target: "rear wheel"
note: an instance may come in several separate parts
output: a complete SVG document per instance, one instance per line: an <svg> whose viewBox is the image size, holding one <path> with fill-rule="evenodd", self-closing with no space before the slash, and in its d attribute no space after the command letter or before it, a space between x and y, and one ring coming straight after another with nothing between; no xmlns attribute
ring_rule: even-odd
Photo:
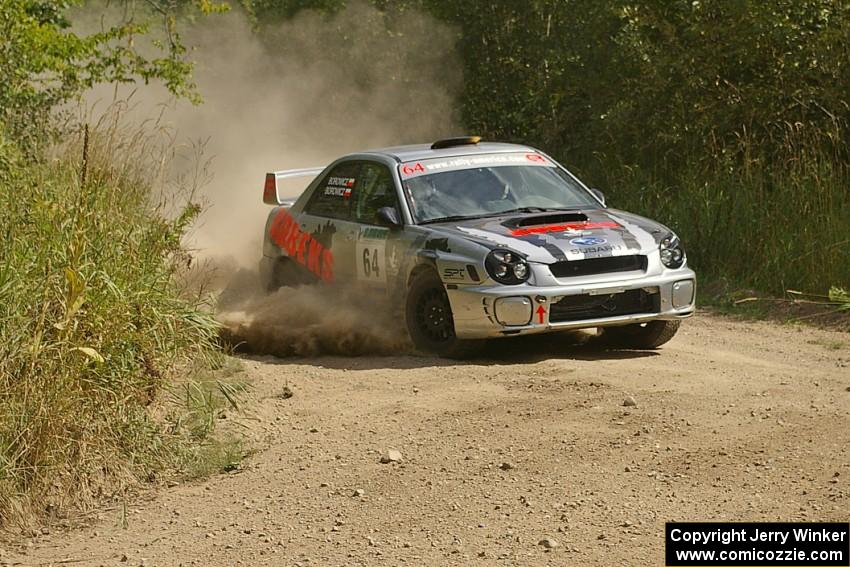
<svg viewBox="0 0 850 567"><path fill-rule="evenodd" d="M476 343L456 338L451 307L444 287L438 275L429 269L415 275L408 290L405 310L407 328L414 345L420 350L451 358L461 357L471 353Z"/></svg>
<svg viewBox="0 0 850 567"><path fill-rule="evenodd" d="M266 259L261 263L260 270L261 283L267 292L272 293L282 287L293 286L306 283L298 268L289 258L283 257L274 259Z"/></svg>
<svg viewBox="0 0 850 567"><path fill-rule="evenodd" d="M680 320L657 320L645 323L611 327L603 327L602 332L602 339L609 345L623 348L646 349L655 349L666 343L674 337L680 326Z"/></svg>

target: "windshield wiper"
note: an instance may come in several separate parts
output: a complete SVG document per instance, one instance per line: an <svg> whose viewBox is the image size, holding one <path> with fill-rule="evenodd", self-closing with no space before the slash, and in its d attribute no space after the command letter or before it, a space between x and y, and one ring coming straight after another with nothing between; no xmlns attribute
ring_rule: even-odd
<svg viewBox="0 0 850 567"><path fill-rule="evenodd" d="M501 216L519 213L539 213L559 211L578 211L574 208L556 208L534 207L522 207L503 211L492 212L476 215L456 215L425 220L417 223L421 225L435 223L459 221Z"/></svg>
<svg viewBox="0 0 850 567"><path fill-rule="evenodd" d="M473 215L458 215L434 218L419 222L420 225L435 223L450 222L465 220L470 220L483 218L493 216L492 212L487 214Z"/></svg>
<svg viewBox="0 0 850 567"><path fill-rule="evenodd" d="M565 211L578 211L574 208L551 208L541 207L521 207L519 208L511 209L494 213L497 214L502 215L518 213L540 213L544 212Z"/></svg>

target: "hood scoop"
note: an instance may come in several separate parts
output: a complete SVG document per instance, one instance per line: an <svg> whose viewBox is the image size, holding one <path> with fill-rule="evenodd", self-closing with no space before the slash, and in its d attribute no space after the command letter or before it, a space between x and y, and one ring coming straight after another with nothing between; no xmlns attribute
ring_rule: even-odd
<svg viewBox="0 0 850 567"><path fill-rule="evenodd" d="M546 213L537 215L517 217L507 220L501 224L509 229L515 229L524 227L565 223L587 222L588 218L584 213L576 212L559 212L555 213Z"/></svg>

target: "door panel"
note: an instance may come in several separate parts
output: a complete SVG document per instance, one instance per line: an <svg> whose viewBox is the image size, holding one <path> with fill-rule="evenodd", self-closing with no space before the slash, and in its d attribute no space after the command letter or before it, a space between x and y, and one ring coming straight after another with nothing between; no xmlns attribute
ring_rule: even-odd
<svg viewBox="0 0 850 567"><path fill-rule="evenodd" d="M357 278L359 282L386 289L389 276L387 252L387 242L394 237L394 231L377 223L377 211L383 207L394 207L398 210L397 191L389 170L385 165L374 162L365 162L360 170L358 182L353 195L351 212L353 220L359 223L356 246L357 270Z"/></svg>
<svg viewBox="0 0 850 567"><path fill-rule="evenodd" d="M380 227L360 226L356 245L357 273L357 281L385 287L388 275L386 249L387 240L390 232L387 228Z"/></svg>
<svg viewBox="0 0 850 567"><path fill-rule="evenodd" d="M305 254L306 265L311 272L315 273L311 262L315 262L316 255L320 253L322 260L320 270L323 274L321 278L326 281L348 281L357 274L354 258L357 224L350 221L351 196L356 185L360 164L356 162L344 162L333 169L317 187L299 218L302 230L310 235ZM330 270L325 270L324 266L329 266ZM308 247L311 242L315 248Z"/></svg>

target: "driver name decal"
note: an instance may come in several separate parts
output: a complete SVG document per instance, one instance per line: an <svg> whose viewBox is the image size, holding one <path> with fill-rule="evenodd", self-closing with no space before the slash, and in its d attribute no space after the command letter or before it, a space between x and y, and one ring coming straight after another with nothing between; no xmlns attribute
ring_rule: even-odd
<svg viewBox="0 0 850 567"><path fill-rule="evenodd" d="M323 193L328 196L333 196L342 197L346 199L351 196L352 189L356 181L355 178L334 177L330 177Z"/></svg>

